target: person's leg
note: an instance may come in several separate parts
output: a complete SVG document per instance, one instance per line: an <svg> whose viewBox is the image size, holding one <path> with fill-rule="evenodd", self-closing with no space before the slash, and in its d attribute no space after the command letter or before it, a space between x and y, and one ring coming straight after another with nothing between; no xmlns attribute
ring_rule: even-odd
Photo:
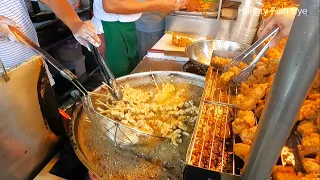
<svg viewBox="0 0 320 180"><path fill-rule="evenodd" d="M129 60L127 47L125 39L122 34L121 31L121 27L120 27L118 22L106 22L102 21L103 29L104 29L105 49L105 55L107 62L108 65L116 77L118 77L129 74L130 73L129 69L130 65Z"/></svg>
<svg viewBox="0 0 320 180"><path fill-rule="evenodd" d="M145 54L144 53L144 48L143 48L145 40L143 40L143 32L138 30L136 30L137 36L137 51L139 56L139 60L140 62L143 58Z"/></svg>
<svg viewBox="0 0 320 180"><path fill-rule="evenodd" d="M136 27L135 22L128 22L126 23L121 23L120 26L122 28L119 28L124 39L126 45L128 57L129 59L129 73L138 65L139 61L139 59L137 51L137 42Z"/></svg>

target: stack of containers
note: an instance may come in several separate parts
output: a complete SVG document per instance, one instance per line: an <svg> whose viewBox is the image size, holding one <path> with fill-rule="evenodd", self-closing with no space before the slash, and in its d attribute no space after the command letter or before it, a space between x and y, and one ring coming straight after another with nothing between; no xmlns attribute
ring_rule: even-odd
<svg viewBox="0 0 320 180"><path fill-rule="evenodd" d="M240 43L248 44L252 44L254 38L258 27L259 19L261 14L262 2L261 0L243 0L240 6L239 5L238 15L235 26L234 27L232 31L231 38L231 40Z"/></svg>

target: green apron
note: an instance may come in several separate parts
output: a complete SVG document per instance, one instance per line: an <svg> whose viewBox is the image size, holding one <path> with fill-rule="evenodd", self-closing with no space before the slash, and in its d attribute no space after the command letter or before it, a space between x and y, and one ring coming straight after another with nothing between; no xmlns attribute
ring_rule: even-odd
<svg viewBox="0 0 320 180"><path fill-rule="evenodd" d="M135 22L108 22L102 21L102 24L104 32L106 53L107 64L116 77L127 75L134 69L139 62L137 50L137 42Z"/></svg>

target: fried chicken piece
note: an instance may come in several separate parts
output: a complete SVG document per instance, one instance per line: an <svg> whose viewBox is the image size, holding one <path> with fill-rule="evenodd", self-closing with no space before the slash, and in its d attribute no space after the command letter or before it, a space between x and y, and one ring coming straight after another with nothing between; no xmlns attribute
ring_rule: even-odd
<svg viewBox="0 0 320 180"><path fill-rule="evenodd" d="M239 67L234 66L232 67L230 67L228 71L224 73L219 77L219 81L223 84L227 84L236 76L240 73L241 69L237 68Z"/></svg>
<svg viewBox="0 0 320 180"><path fill-rule="evenodd" d="M314 124L314 120L305 120L300 122L297 128L297 131L303 136L301 137L306 137L310 135L312 134L310 133L316 133L317 131L317 127L315 123Z"/></svg>
<svg viewBox="0 0 320 180"><path fill-rule="evenodd" d="M316 92L314 92L310 91L307 98L309 100L315 100L315 101L320 98L320 93Z"/></svg>
<svg viewBox="0 0 320 180"><path fill-rule="evenodd" d="M280 166L278 165L274 167L272 172L272 176L273 180L297 180L298 178L296 174L293 166Z"/></svg>
<svg viewBox="0 0 320 180"><path fill-rule="evenodd" d="M320 98L319 98L315 100L305 100L302 107L301 108L298 116L298 120L309 119L313 119L317 118L317 117L320 112Z"/></svg>
<svg viewBox="0 0 320 180"><path fill-rule="evenodd" d="M302 138L301 143L304 148L310 148L315 147L319 148L320 146L320 135L315 133L311 133L311 135L306 137Z"/></svg>
<svg viewBox="0 0 320 180"><path fill-rule="evenodd" d="M246 84L250 86L251 86L254 84L263 84L269 82L272 82L273 78L273 77L270 76L276 73L279 63L279 60L277 59L271 59L263 57L260 62L258 62L256 67L253 71L252 75L250 76L249 77L247 81L245 81ZM271 81L270 80L271 77Z"/></svg>
<svg viewBox="0 0 320 180"><path fill-rule="evenodd" d="M274 177L271 179L276 180L298 180L298 176L294 173L286 173L279 172L275 173L271 176Z"/></svg>
<svg viewBox="0 0 320 180"><path fill-rule="evenodd" d="M175 34L173 34L172 39L172 44L173 44L180 47L186 47L190 45L191 43L192 45L192 42L189 38L183 37L178 38Z"/></svg>
<svg viewBox="0 0 320 180"><path fill-rule="evenodd" d="M250 146L246 144L240 143L236 143L233 148L235 155L236 155L242 159L244 161L246 161L246 159L250 149Z"/></svg>
<svg viewBox="0 0 320 180"><path fill-rule="evenodd" d="M320 153L319 151L315 159L317 163L320 163Z"/></svg>
<svg viewBox="0 0 320 180"><path fill-rule="evenodd" d="M305 158L301 160L303 161L302 162L303 166L307 173L314 173L319 174L320 172L320 164L314 159L309 158Z"/></svg>
<svg viewBox="0 0 320 180"><path fill-rule="evenodd" d="M318 175L314 173L306 174L306 175L301 173L300 171L298 174L298 180L319 180L319 176Z"/></svg>
<svg viewBox="0 0 320 180"><path fill-rule="evenodd" d="M237 118L232 123L232 129L235 134L240 134L243 130L251 128L255 125L255 121L254 114L252 111L243 111L239 110L237 114Z"/></svg>
<svg viewBox="0 0 320 180"><path fill-rule="evenodd" d="M259 100L256 108L254 111L255 115L258 117L260 117L262 113L262 111L264 108L265 103L266 99L266 98L262 100Z"/></svg>
<svg viewBox="0 0 320 180"><path fill-rule="evenodd" d="M224 58L217 56L213 57L211 60L211 64L217 65L221 67L227 66L225 65L230 62L232 59L228 58Z"/></svg>
<svg viewBox="0 0 320 180"><path fill-rule="evenodd" d="M298 145L299 153L301 157L310 156L317 154L317 152L320 152L320 147L315 146L311 147L306 146Z"/></svg>
<svg viewBox="0 0 320 180"><path fill-rule="evenodd" d="M256 84L252 86L254 87L250 87L244 83L242 83L241 86L241 93L237 95L233 101L234 106L239 109L242 110L253 110L256 105L258 102L260 100L265 96L266 92L267 89L269 85L268 83L264 84Z"/></svg>
<svg viewBox="0 0 320 180"><path fill-rule="evenodd" d="M301 145L298 145L299 153L301 157L307 156L310 155L317 155L318 152L320 152L320 135L315 133L310 133L312 134L301 139Z"/></svg>
<svg viewBox="0 0 320 180"><path fill-rule="evenodd" d="M293 166L285 166L278 165L274 166L274 167L272 172L275 173L279 172L286 173L294 173L295 175L295 171Z"/></svg>
<svg viewBox="0 0 320 180"><path fill-rule="evenodd" d="M243 143L246 144L251 145L252 143L252 141L255 135L256 129L257 131L257 126L254 126L254 127L247 129L245 129L240 133L240 137Z"/></svg>

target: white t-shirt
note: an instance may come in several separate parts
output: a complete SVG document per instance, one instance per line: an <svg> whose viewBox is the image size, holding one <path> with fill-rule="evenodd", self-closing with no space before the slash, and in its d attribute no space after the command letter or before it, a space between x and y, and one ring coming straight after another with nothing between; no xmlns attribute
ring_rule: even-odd
<svg viewBox="0 0 320 180"><path fill-rule="evenodd" d="M0 0L0 15L4 16L12 20L20 27L20 31L25 35L31 40L39 45L36 31L29 16L28 12L26 7L25 0ZM31 57L37 54L27 47L21 44L22 43L4 41L0 39L0 57L6 69L8 70L15 67L29 59ZM52 86L54 81L50 73L48 73L49 79ZM47 68L46 65L47 72L49 72Z"/></svg>
<svg viewBox="0 0 320 180"><path fill-rule="evenodd" d="M133 22L137 20L141 17L142 13L133 14L127 15L118 14L110 13L105 12L105 11L103 8L103 0L94 0L93 9L94 16L92 20L92 21L96 27L97 31L98 35L99 34L103 33L103 27L102 29L101 19L102 21L115 22L117 21L122 22Z"/></svg>

